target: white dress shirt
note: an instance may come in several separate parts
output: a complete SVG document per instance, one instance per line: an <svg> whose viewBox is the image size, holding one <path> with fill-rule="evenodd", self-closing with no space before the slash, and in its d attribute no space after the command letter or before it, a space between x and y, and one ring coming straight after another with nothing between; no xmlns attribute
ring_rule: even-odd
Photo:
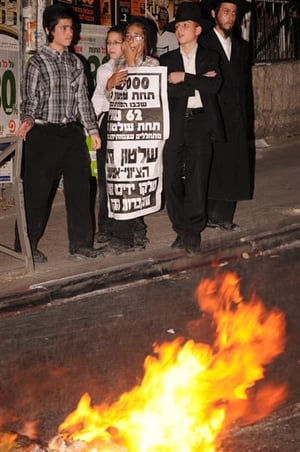
<svg viewBox="0 0 300 452"><path fill-rule="evenodd" d="M109 111L109 107L110 103L107 94L106 87L107 81L114 72L115 60L111 59L109 61L99 66L97 70L96 79L96 85L94 93L92 97L92 102L96 113L97 119L103 113Z"/></svg>
<svg viewBox="0 0 300 452"><path fill-rule="evenodd" d="M232 46L232 42L231 37L224 38L214 27L214 32L215 32L221 44L228 59L230 62Z"/></svg>

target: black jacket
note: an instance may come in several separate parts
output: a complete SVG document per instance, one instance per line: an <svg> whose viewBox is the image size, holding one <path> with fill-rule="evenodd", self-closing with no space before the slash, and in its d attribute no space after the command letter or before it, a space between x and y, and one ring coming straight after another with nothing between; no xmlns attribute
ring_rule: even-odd
<svg viewBox="0 0 300 452"><path fill-rule="evenodd" d="M249 139L253 138L253 97L251 79L251 67L249 55L249 46L247 42L240 38L232 36L232 48L230 62L215 32L212 30L200 37L201 45L208 49L216 51L220 56L220 67L223 81L217 96L225 132L226 144L215 144L214 149L209 188L209 197L213 199L236 200L249 199L252 195L250 168Z"/></svg>
<svg viewBox="0 0 300 452"><path fill-rule="evenodd" d="M170 134L169 143L177 143L181 140L184 129L184 125L185 113L187 105L188 97L194 95L195 90L199 91L205 111L209 118L211 137L211 141L220 141L224 140L221 117L218 107L216 94L220 88L222 81L218 62L219 58L218 53L205 49L199 44L196 55L196 75L186 73L184 82L177 84L168 84L168 93L170 117ZM184 64L180 49L177 49L166 53L161 56L160 60L161 66L167 66L168 70L168 74L172 72L184 71ZM217 72L216 77L207 77L202 74L213 70Z"/></svg>

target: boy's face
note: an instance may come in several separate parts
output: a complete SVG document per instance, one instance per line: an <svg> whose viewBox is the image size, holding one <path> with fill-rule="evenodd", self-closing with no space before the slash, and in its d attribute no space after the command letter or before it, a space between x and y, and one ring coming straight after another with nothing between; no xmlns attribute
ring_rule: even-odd
<svg viewBox="0 0 300 452"><path fill-rule="evenodd" d="M189 21L185 21L177 22L175 25L175 31L176 37L180 45L188 44L196 41L202 30L201 26L197 23L191 20L187 20Z"/></svg>
<svg viewBox="0 0 300 452"><path fill-rule="evenodd" d="M122 46L122 42L123 42L122 38L122 34L117 32L110 32L107 37L107 51L110 58L111 59L117 59L121 57L123 53Z"/></svg>
<svg viewBox="0 0 300 452"><path fill-rule="evenodd" d="M69 47L71 45L73 38L73 24L72 19L59 19L58 23L54 28L52 32L53 41L52 41L50 45L58 51L62 51L65 47ZM48 33L48 31L46 28L46 32Z"/></svg>

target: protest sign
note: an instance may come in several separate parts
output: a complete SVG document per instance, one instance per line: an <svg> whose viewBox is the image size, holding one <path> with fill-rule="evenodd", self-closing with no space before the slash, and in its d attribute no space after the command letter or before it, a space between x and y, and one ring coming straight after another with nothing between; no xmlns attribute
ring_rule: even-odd
<svg viewBox="0 0 300 452"><path fill-rule="evenodd" d="M137 67L128 69L127 84L113 88L111 95L107 134L107 151L106 172L109 216L116 219L123 220L135 218L158 211L161 207L162 179L162 155L164 143L169 134L169 116L167 94L167 69L163 67Z"/></svg>

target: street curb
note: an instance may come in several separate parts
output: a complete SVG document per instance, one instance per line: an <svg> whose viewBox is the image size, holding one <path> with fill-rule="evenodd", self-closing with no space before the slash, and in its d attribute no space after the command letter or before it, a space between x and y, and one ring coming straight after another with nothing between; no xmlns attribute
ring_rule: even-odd
<svg viewBox="0 0 300 452"><path fill-rule="evenodd" d="M110 267L105 269L83 273L37 284L30 286L26 290L8 294L0 297L0 313L14 312L54 303L63 300L67 301L79 295L87 295L100 290L111 290L126 284L165 276L197 268L221 266L223 261L233 261L239 259L249 259L261 256L271 256L281 251L300 247L300 224L293 224L274 231L263 232L233 239L230 243L218 244L202 250L201 254L193 257L187 257L184 252L171 252L167 255L162 255L154 259L147 259L124 265Z"/></svg>

